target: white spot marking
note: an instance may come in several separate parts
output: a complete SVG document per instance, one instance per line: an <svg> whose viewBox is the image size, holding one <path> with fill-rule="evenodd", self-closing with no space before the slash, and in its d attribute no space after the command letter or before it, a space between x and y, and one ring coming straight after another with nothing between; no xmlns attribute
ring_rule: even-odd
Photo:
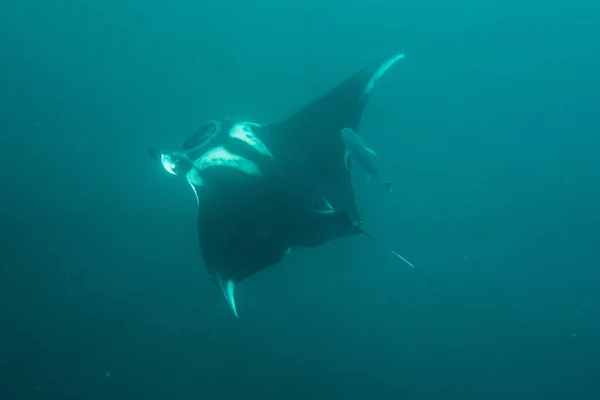
<svg viewBox="0 0 600 400"><path fill-rule="evenodd" d="M194 162L194 165L201 170L211 167L218 166L222 166L234 168L249 175L260 175L261 172L258 166L253 162L245 158L227 151L224 147L220 146L210 150Z"/></svg>
<svg viewBox="0 0 600 400"><path fill-rule="evenodd" d="M260 125L249 123L242 123L234 125L234 126L229 133L230 137L238 139L244 142L249 145L255 149L261 154L270 158L273 158L273 156L269 150L261 140L255 135L250 126L260 126Z"/></svg>

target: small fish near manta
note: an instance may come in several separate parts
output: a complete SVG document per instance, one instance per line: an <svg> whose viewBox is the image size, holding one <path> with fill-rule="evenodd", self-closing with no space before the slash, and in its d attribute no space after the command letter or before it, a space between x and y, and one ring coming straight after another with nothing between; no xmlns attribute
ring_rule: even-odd
<svg viewBox="0 0 600 400"><path fill-rule="evenodd" d="M361 166L368 175L384 186L389 194L392 195L392 186L397 182L382 179L378 165L379 157L373 150L366 145L364 141L355 131L350 128L345 128L341 131L340 136L346 147L345 154L345 161L346 167L350 172L351 168L351 165L355 162Z"/></svg>
<svg viewBox="0 0 600 400"><path fill-rule="evenodd" d="M185 178L195 193L198 204L197 225L198 241L203 260L210 276L222 292L235 315L238 316L234 294L236 284L268 267L279 263L291 249L320 246L335 239L363 234L372 239L414 268L408 261L377 239L363 230L347 165L347 145L339 133L345 128L356 131L369 96L375 84L391 66L405 56L397 53L373 63L286 119L277 123L265 124L230 118L209 121L185 140L181 151L167 152L150 151L168 173Z"/></svg>

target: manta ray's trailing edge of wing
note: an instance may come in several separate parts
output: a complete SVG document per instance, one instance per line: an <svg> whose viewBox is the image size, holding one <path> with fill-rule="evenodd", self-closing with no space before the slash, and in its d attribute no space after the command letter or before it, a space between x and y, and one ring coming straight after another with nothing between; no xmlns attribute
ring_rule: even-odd
<svg viewBox="0 0 600 400"><path fill-rule="evenodd" d="M347 127L357 131L366 102L375 84L392 65L403 58L403 54L395 54L373 63L283 121L267 125L235 119L224 119L209 121L184 141L183 150L167 153L153 153L169 173L185 177L195 193L198 201L198 241L206 268L237 316L234 292L235 284L278 262L293 248L318 246L335 239L363 233L349 172L345 165L345 150L339 131Z"/></svg>

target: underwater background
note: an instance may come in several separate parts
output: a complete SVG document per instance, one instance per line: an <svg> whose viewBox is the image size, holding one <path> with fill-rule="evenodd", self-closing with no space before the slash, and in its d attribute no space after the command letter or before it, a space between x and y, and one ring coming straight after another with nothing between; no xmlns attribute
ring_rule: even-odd
<svg viewBox="0 0 600 400"><path fill-rule="evenodd" d="M595 1L485 0L442 1L340 0L99 1L3 0L0 11L0 399L547 399L600 399L600 75L600 3ZM149 148L174 149L205 120L233 115L261 122L279 121L376 59L396 51L407 55L377 83L364 114L359 132L380 156L385 173L399 182L391 198L382 188L356 175L355 187L365 227L398 250L433 279L428 287L418 274L363 237L343 239L313 250L302 250L237 286L238 320L201 264L196 238L195 197L185 182L169 175L148 155Z"/></svg>

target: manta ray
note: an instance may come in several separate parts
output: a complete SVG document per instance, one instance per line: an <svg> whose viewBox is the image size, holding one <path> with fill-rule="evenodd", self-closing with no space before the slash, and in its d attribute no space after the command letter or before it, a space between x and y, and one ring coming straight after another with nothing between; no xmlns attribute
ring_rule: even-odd
<svg viewBox="0 0 600 400"><path fill-rule="evenodd" d="M366 234L412 266L409 262L361 228L362 221L357 208L350 173L346 166L345 145L339 133L345 128L357 130L368 99L376 83L390 67L403 58L404 54L393 54L374 62L284 120L266 124L234 118L223 118L208 121L184 141L182 149L170 152L150 151L168 173L185 178L195 194L198 203L197 230L199 247L208 274L222 292L236 317L238 316L234 293L235 285L266 268L278 264L292 249L315 247L339 238Z"/></svg>

